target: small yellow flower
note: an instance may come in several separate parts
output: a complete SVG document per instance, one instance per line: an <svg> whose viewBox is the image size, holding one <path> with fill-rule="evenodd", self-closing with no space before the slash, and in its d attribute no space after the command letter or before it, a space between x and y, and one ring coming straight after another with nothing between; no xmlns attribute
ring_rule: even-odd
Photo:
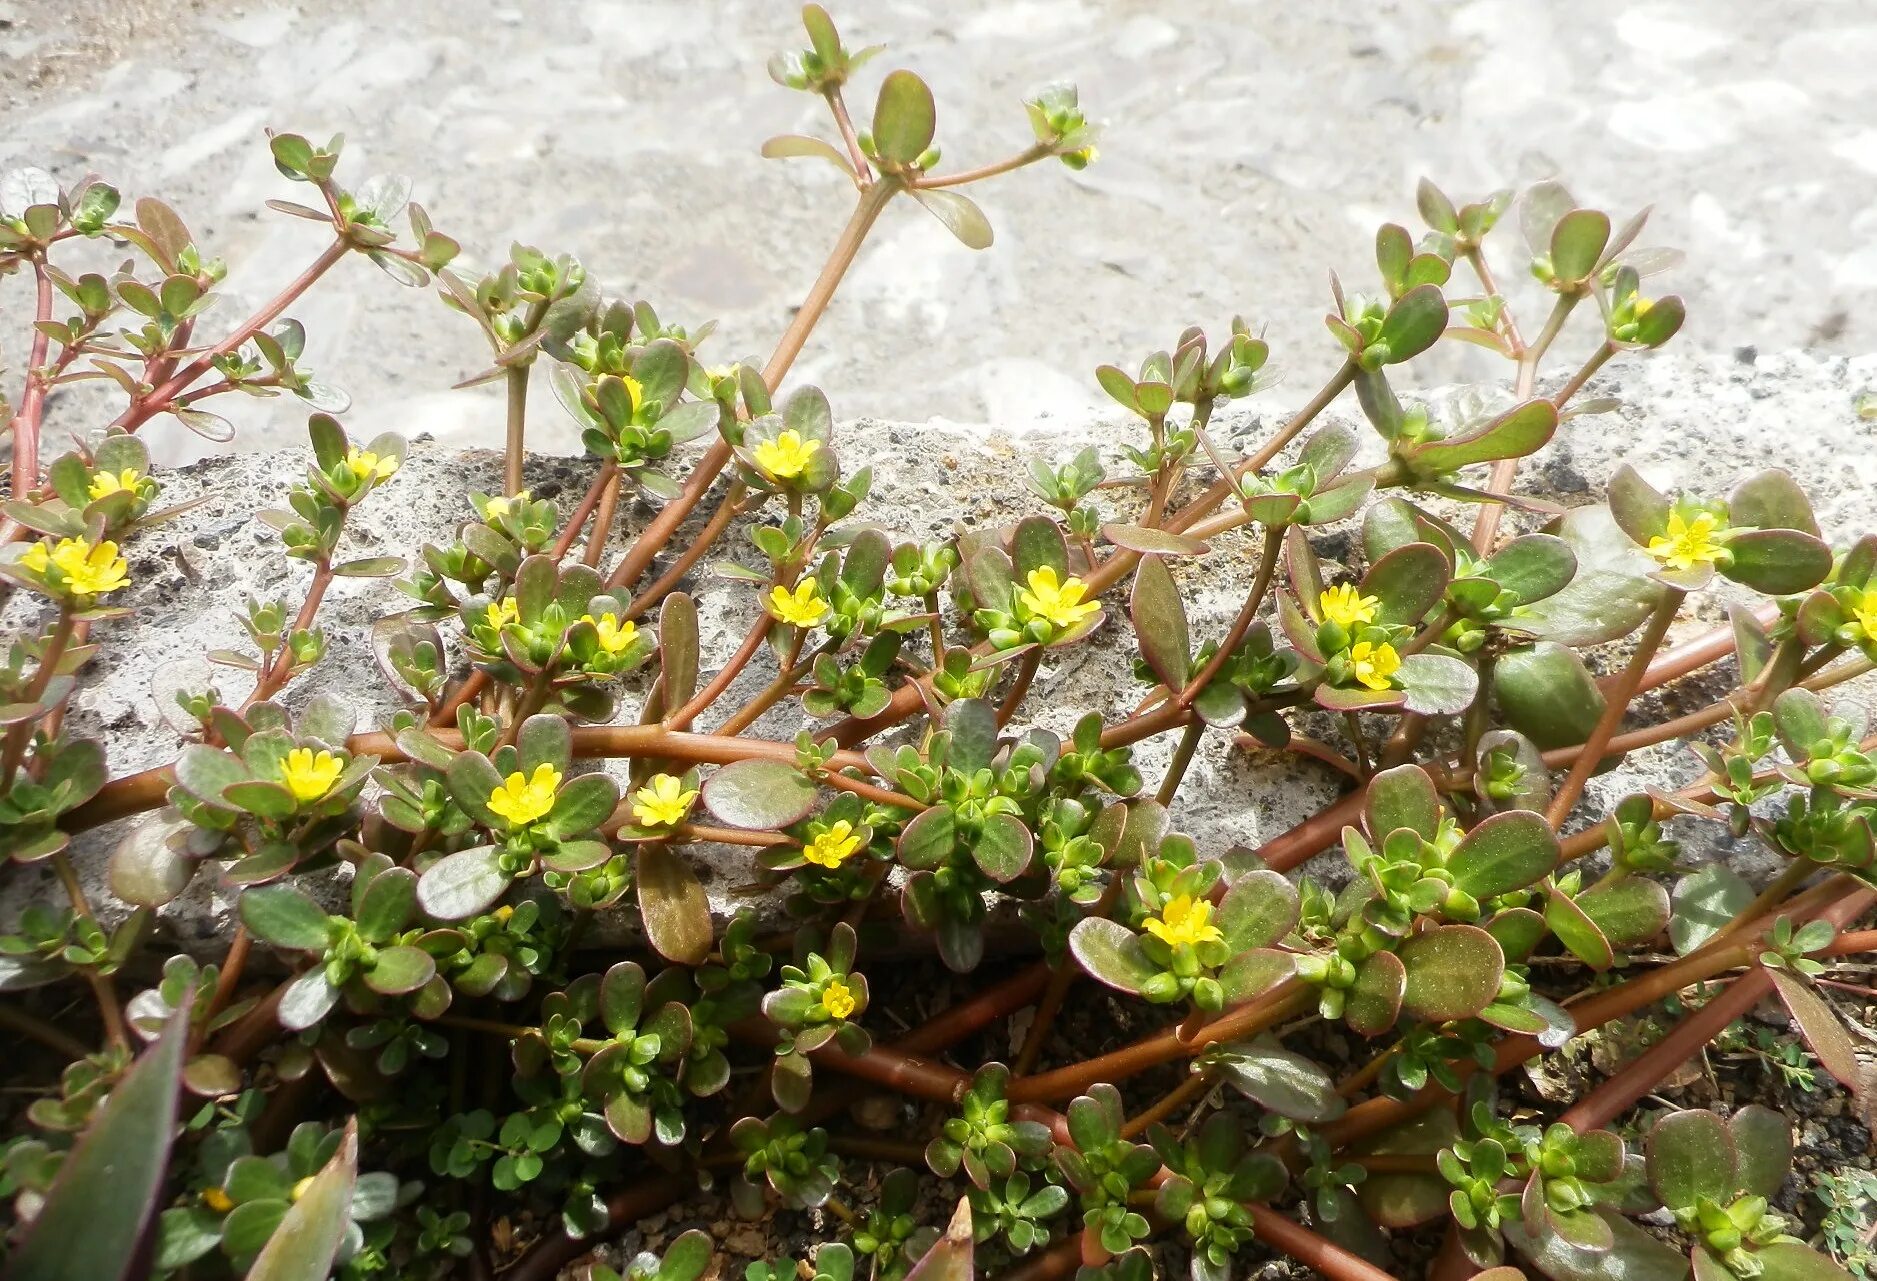
<svg viewBox="0 0 1877 1281"><path fill-rule="evenodd" d="M643 402L643 390L641 382L629 376L621 376L620 380L627 394L632 412L636 415Z"/></svg>
<svg viewBox="0 0 1877 1281"><path fill-rule="evenodd" d="M304 1196L315 1180L315 1176L306 1176L295 1182L290 1190L290 1201L297 1202Z"/></svg>
<svg viewBox="0 0 1877 1281"><path fill-rule="evenodd" d="M632 811L635 819L641 826L650 827L672 826L682 821L699 794L697 790L684 788L681 779L675 776L661 773L652 777L647 784L634 794Z"/></svg>
<svg viewBox="0 0 1877 1281"><path fill-rule="evenodd" d="M491 914L498 924L505 926L515 913L513 906L505 904L494 909Z"/></svg>
<svg viewBox="0 0 1877 1281"><path fill-rule="evenodd" d="M288 754L282 773L282 781L297 802L304 804L320 800L328 794L344 769L344 763L329 751L322 750L316 753L309 748L294 748Z"/></svg>
<svg viewBox="0 0 1877 1281"><path fill-rule="evenodd" d="M141 476L135 469L126 468L119 473L101 471L93 477L88 488L88 496L95 501L119 492L137 492Z"/></svg>
<svg viewBox="0 0 1877 1281"><path fill-rule="evenodd" d="M220 1187L210 1187L200 1194L202 1203L213 1212L219 1214L225 1214L234 1208L235 1203L226 1191Z"/></svg>
<svg viewBox="0 0 1877 1281"><path fill-rule="evenodd" d="M1360 684L1371 690L1382 691L1392 688L1390 678L1401 667L1401 658L1391 644L1383 643L1378 645L1367 641L1355 643L1348 653L1352 673Z"/></svg>
<svg viewBox="0 0 1877 1281"><path fill-rule="evenodd" d="M829 604L821 597L817 581L809 577L798 584L792 593L786 588L779 585L773 588L767 603L768 612L779 621L801 628L813 627L824 621L831 612Z"/></svg>
<svg viewBox="0 0 1877 1281"><path fill-rule="evenodd" d="M1634 318L1639 320L1646 316L1655 304L1653 299L1638 294L1631 299L1631 311Z"/></svg>
<svg viewBox="0 0 1877 1281"><path fill-rule="evenodd" d="M1877 642L1877 588L1865 588L1852 610L1854 619L1868 641Z"/></svg>
<svg viewBox="0 0 1877 1281"><path fill-rule="evenodd" d="M563 776L549 764L544 763L537 766L531 778L518 771L510 774L505 781L491 792L487 807L513 827L522 827L538 821L552 809Z"/></svg>
<svg viewBox="0 0 1877 1281"><path fill-rule="evenodd" d="M495 496L488 499L485 505L485 519L491 522L508 517L518 506L531 500L531 492L525 489L519 491L512 497Z"/></svg>
<svg viewBox="0 0 1877 1281"><path fill-rule="evenodd" d="M1373 622L1380 602L1374 596L1362 596L1357 588L1346 583L1323 591L1319 598L1319 609L1324 618L1348 631L1353 631L1356 627Z"/></svg>
<svg viewBox="0 0 1877 1281"><path fill-rule="evenodd" d="M381 457L375 452L354 447L347 452L344 464L357 480L362 481L368 478L383 481L389 479L399 468L399 460L394 456L388 455Z"/></svg>
<svg viewBox="0 0 1877 1281"><path fill-rule="evenodd" d="M754 448L753 455L759 466L770 475L781 480L793 479L801 476L812 458L822 447L818 440L806 439L795 430L785 430L772 440L761 441Z"/></svg>
<svg viewBox="0 0 1877 1281"><path fill-rule="evenodd" d="M857 1005L856 999L852 991L841 979L836 978L829 980L823 989L822 1003L832 1019L846 1019L854 1013Z"/></svg>
<svg viewBox="0 0 1877 1281"><path fill-rule="evenodd" d="M1714 538L1718 525L1718 518L1710 512L1699 512L1692 521L1686 520L1680 511L1671 511L1665 534L1652 537L1646 550L1667 568L1686 571L1700 564L1712 564L1724 554L1725 546Z"/></svg>
<svg viewBox="0 0 1877 1281"><path fill-rule="evenodd" d="M1171 899L1164 905L1158 918L1149 918L1145 923L1145 929L1170 947L1221 941L1223 936L1219 928L1210 922L1212 907L1211 902L1182 894Z"/></svg>
<svg viewBox="0 0 1877 1281"><path fill-rule="evenodd" d="M91 596L113 591L129 584L127 562L119 556L117 543L105 540L94 546L85 539L66 538L50 549L42 542L29 547L19 558L20 565L76 596ZM49 576L55 568L63 578L62 584Z"/></svg>
<svg viewBox="0 0 1877 1281"><path fill-rule="evenodd" d="M606 612L597 618L589 614L583 615L581 620L593 625L598 635L598 642L602 651L611 656L618 656L632 646L638 635L638 629L635 623L629 620L621 623L613 612Z"/></svg>
<svg viewBox="0 0 1877 1281"><path fill-rule="evenodd" d="M1098 602L1082 600L1088 587L1080 578L1072 576L1060 583L1054 568L1048 565L1031 570L1027 576L1028 589L1020 589L1017 596L1018 608L1026 620L1040 618L1059 629L1070 629L1100 610Z"/></svg>
<svg viewBox="0 0 1877 1281"><path fill-rule="evenodd" d="M487 627L498 632L507 624L519 622L518 605L514 598L510 597L497 602L492 602L486 606L484 620Z"/></svg>
<svg viewBox="0 0 1877 1281"><path fill-rule="evenodd" d="M829 828L813 838L803 850L803 857L807 862L829 869L836 869L860 849L862 839L848 820L837 820Z"/></svg>

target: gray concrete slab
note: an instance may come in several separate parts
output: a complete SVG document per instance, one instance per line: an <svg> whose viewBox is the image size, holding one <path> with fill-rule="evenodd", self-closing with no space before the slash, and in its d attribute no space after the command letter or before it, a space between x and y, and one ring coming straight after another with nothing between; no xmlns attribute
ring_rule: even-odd
<svg viewBox="0 0 1877 1281"><path fill-rule="evenodd" d="M1654 202L1651 240L1689 251L1673 283L1691 304L1683 344L1712 353L1751 346L1853 354L1877 347L1877 207L1876 8L1863 0L1609 0L1437 3L1079 0L868 0L833 6L853 42L888 41L855 97L866 102L881 69L910 64L937 88L946 164L975 165L1027 142L1019 96L1052 76L1079 80L1092 115L1109 122L1101 163L1079 175L1050 163L981 189L999 242L974 255L911 205L890 211L797 370L827 389L839 415L993 423L1018 432L1042 420L1085 421L1101 403L1092 368L1166 345L1188 322L1221 328L1236 311L1265 326L1289 378L1275 399L1303 399L1337 358L1320 322L1331 267L1355 284L1371 277L1370 236L1381 219L1410 217L1415 178L1428 173L1457 194L1560 175L1586 200L1623 212ZM767 353L842 222L848 197L828 167L758 158L765 135L823 128L818 102L770 83L764 58L800 41L794 5L783 0L433 0L231 3L227 0L0 0L0 166L37 162L69 179L95 169L133 193L161 193L231 265L231 304L264 299L317 250L317 229L262 210L264 199L295 195L266 158L264 126L348 135L348 173L409 172L439 225L488 260L515 238L582 256L610 287L686 320L721 319L716 357ZM464 444L495 441L502 412L496 394L446 390L482 357L467 321L351 262L297 311L312 332L308 363L353 393L355 431L391 426ZM270 447L297 438L302 414L292 403L243 406L243 447ZM1431 359L1426 382L1490 376L1489 358L1468 349ZM542 399L536 445L577 447L553 401ZM0 315L21 319L21 283L3 281ZM1513 229L1498 260L1503 277L1518 280Z"/></svg>

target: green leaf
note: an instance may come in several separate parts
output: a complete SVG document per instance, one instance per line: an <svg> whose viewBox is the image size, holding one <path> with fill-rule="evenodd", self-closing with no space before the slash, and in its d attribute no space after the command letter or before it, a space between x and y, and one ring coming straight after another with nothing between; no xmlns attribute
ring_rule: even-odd
<svg viewBox="0 0 1877 1281"><path fill-rule="evenodd" d="M1566 948L1592 968L1601 971L1611 967L1616 959L1610 943L1595 923L1571 897L1553 885L1547 897L1544 911L1546 922Z"/></svg>
<svg viewBox="0 0 1877 1281"><path fill-rule="evenodd" d="M277 1018L283 1028L291 1032L299 1032L316 1025L332 1010L338 998L338 990L328 981L323 966L316 965L300 974L290 981L278 1006Z"/></svg>
<svg viewBox="0 0 1877 1281"><path fill-rule="evenodd" d="M675 593L666 597L661 607L659 623L660 658L663 678L661 687L664 706L674 710L689 702L696 692L700 651L697 608L692 597L684 593Z"/></svg>
<svg viewBox="0 0 1877 1281"><path fill-rule="evenodd" d="M290 790L281 783L259 780L236 782L223 789L222 798L226 803L263 818L279 821L291 817L299 805Z"/></svg>
<svg viewBox="0 0 1877 1281"><path fill-rule="evenodd" d="M1391 952L1376 952L1357 967L1355 984L1347 993L1344 1011L1345 1020L1352 1029L1366 1036L1383 1035L1394 1027L1400 1015L1407 981L1406 970L1400 958Z"/></svg>
<svg viewBox="0 0 1877 1281"><path fill-rule="evenodd" d="M1518 610L1516 627L1543 638L1579 647L1625 636L1643 623L1658 604L1665 589L1651 578L1656 563L1622 531L1607 506L1593 505L1571 509L1552 530L1570 546L1578 564L1571 582L1556 594Z"/></svg>
<svg viewBox="0 0 1877 1281"><path fill-rule="evenodd" d="M409 868L389 867L377 873L364 888L354 914L359 932L370 942L386 943L408 924L415 910L417 877ZM265 891L247 890L243 901Z"/></svg>
<svg viewBox="0 0 1877 1281"><path fill-rule="evenodd" d="M1670 500L1647 482L1629 464L1623 463L1613 472L1607 487L1607 501L1610 512L1624 533L1639 547L1646 547L1651 539L1665 531L1673 505Z"/></svg>
<svg viewBox="0 0 1877 1281"><path fill-rule="evenodd" d="M1218 1061L1230 1083L1264 1109L1297 1122L1318 1126L1335 1120L1347 1110L1347 1102L1338 1091L1334 1079L1312 1059L1284 1048L1274 1037L1267 1037L1220 1047Z"/></svg>
<svg viewBox="0 0 1877 1281"><path fill-rule="evenodd" d="M1397 829L1407 828L1430 840L1435 836L1443 814L1438 793L1431 778L1424 769L1416 765L1402 765L1378 773L1370 781L1364 801L1364 821L1370 836L1378 842Z"/></svg>
<svg viewBox="0 0 1877 1281"><path fill-rule="evenodd" d="M1029 516L1018 522L1012 536L1012 556L1015 580L1026 586L1029 574L1040 568L1048 567L1054 570L1060 582L1069 576L1067 548L1060 525L1047 516Z"/></svg>
<svg viewBox="0 0 1877 1281"><path fill-rule="evenodd" d="M822 139L804 135L780 135L766 140L761 146L760 153L764 158L794 158L807 157L825 159L851 177L854 173L851 163L845 155L834 145Z"/></svg>
<svg viewBox="0 0 1877 1281"><path fill-rule="evenodd" d="M950 857L954 847L956 826L952 810L946 805L935 805L914 816L901 831L897 845L897 856L906 867L915 870L936 868Z"/></svg>
<svg viewBox="0 0 1877 1281"><path fill-rule="evenodd" d="M60 1168L58 1176L6 1272L7 1281L115 1281L133 1274L163 1184L176 1127L180 1080L189 1033L192 996L187 994L153 1047L140 1058L111 1092L108 1105L99 1113Z"/></svg>
<svg viewBox="0 0 1877 1281"><path fill-rule="evenodd" d="M1493 668L1493 693L1509 727L1528 738L1542 750L1585 743L1603 713L1606 700L1578 652L1554 641L1542 641L1532 646L1511 651L1501 656Z"/></svg>
<svg viewBox="0 0 1877 1281"><path fill-rule="evenodd" d="M1021 875L1029 865L1033 851L1033 840L1027 827L1017 815L995 814L984 820L978 836L971 846L972 857L982 871L994 881L1006 884Z"/></svg>
<svg viewBox="0 0 1877 1281"><path fill-rule="evenodd" d="M1552 231L1550 242L1550 256L1553 273L1560 284L1575 285L1587 279L1596 267L1610 238L1611 224L1608 215L1598 211L1586 209L1574 209L1560 218Z"/></svg>
<svg viewBox="0 0 1877 1281"><path fill-rule="evenodd" d="M1710 1111L1688 1110L1669 1114L1657 1122L1646 1137L1645 1149L1651 1185L1660 1201L1671 1210L1691 1209L1703 1198L1725 1205L1734 1198L1736 1175L1736 1151L1727 1125Z"/></svg>
<svg viewBox="0 0 1877 1281"><path fill-rule="evenodd" d="M715 817L728 826L751 830L772 830L788 826L804 818L814 803L816 788L792 763L773 759L754 758L731 763L717 770L702 786L702 801Z"/></svg>
<svg viewBox="0 0 1877 1281"><path fill-rule="evenodd" d="M1805 980L1783 968L1768 968L1766 971L1806 1042L1823 1067L1851 1092L1856 1093L1865 1088L1855 1049L1848 1032L1831 1008Z"/></svg>
<svg viewBox="0 0 1877 1281"><path fill-rule="evenodd" d="M657 1281L697 1281L709 1267L713 1255L712 1236L700 1229L692 1229L683 1233L665 1249L657 1274Z"/></svg>
<svg viewBox="0 0 1877 1281"><path fill-rule="evenodd" d="M312 952L323 951L328 943L329 915L310 897L296 888L281 883L248 888L240 896L238 909L242 922L251 934L264 941L291 950Z"/></svg>
<svg viewBox="0 0 1877 1281"><path fill-rule="evenodd" d="M1679 880L1672 893L1673 915L1669 923L1670 938L1677 954L1686 955L1698 949L1741 914L1755 898L1755 892L1751 885L1724 864L1712 863Z"/></svg>
<svg viewBox="0 0 1877 1281"><path fill-rule="evenodd" d="M1514 594L1521 603L1530 603L1552 596L1569 584L1576 570L1576 557L1569 544L1557 536L1545 534L1532 534L1515 538L1488 558L1483 574L1502 589Z"/></svg>
<svg viewBox="0 0 1877 1281"><path fill-rule="evenodd" d="M1504 1234L1543 1274L1557 1281L1686 1281L1689 1271L1689 1255L1666 1245L1612 1210L1597 1210L1610 1229L1612 1244L1607 1250L1586 1250L1555 1234L1543 1233L1534 1238L1519 1223L1507 1223Z"/></svg>
<svg viewBox="0 0 1877 1281"><path fill-rule="evenodd" d="M618 786L610 776L598 772L575 777L562 786L544 823L545 830L556 838L565 840L596 830L611 817L620 800Z"/></svg>
<svg viewBox="0 0 1877 1281"><path fill-rule="evenodd" d="M1469 1017L1479 1012L1496 997L1504 970L1504 956L1498 943L1488 931L1467 925L1447 925L1417 934L1404 943L1398 953L1407 973L1403 999L1404 1008L1425 1020L1438 1021Z"/></svg>
<svg viewBox="0 0 1877 1281"><path fill-rule="evenodd" d="M636 894L648 941L661 955L674 962L689 965L701 964L712 948L713 934L708 898L689 861L660 842L640 845L634 856Z"/></svg>
<svg viewBox="0 0 1877 1281"><path fill-rule="evenodd" d="M1447 324L1448 308L1440 288L1432 284L1423 284L1409 290L1388 309L1381 326L1379 340L1387 346L1389 354L1385 363L1394 364L1406 361L1428 349L1439 339Z"/></svg>
<svg viewBox="0 0 1877 1281"><path fill-rule="evenodd" d="M1539 882L1556 867L1560 852L1557 838L1541 816L1527 811L1509 811L1486 818L1473 829L1454 850L1447 863L1456 886L1481 902Z"/></svg>
<svg viewBox="0 0 1877 1281"><path fill-rule="evenodd" d="M388 556L357 559L336 565L331 570L335 576L357 578L378 578L394 576L404 572L407 566L403 558Z"/></svg>
<svg viewBox="0 0 1877 1281"><path fill-rule="evenodd" d="M1668 891L1659 883L1644 877L1629 877L1610 885L1590 890L1576 897L1577 904L1610 942L1617 947L1634 947L1657 938L1672 917Z"/></svg>
<svg viewBox="0 0 1877 1281"><path fill-rule="evenodd" d="M1234 954L1275 945L1288 933L1299 917L1300 894L1285 876L1271 869L1257 869L1245 874L1232 883L1218 905L1214 923L1222 932L1227 948Z"/></svg>
<svg viewBox="0 0 1877 1281"><path fill-rule="evenodd" d="M1732 1113L1727 1122L1738 1159L1737 1183L1743 1195L1774 1198L1783 1187L1791 1169L1793 1154L1792 1128L1783 1115L1759 1104L1749 1104Z"/></svg>
<svg viewBox="0 0 1877 1281"><path fill-rule="evenodd" d="M395 946L380 949L371 968L364 973L364 982L374 992L388 996L401 996L415 991L429 982L436 972L434 959L427 953L414 946Z"/></svg>
<svg viewBox="0 0 1877 1281"><path fill-rule="evenodd" d="M1412 625L1417 623L1441 600L1450 578L1449 561L1436 546L1418 541L1395 549L1374 562L1361 582L1361 593L1378 597L1377 621L1388 624Z"/></svg>
<svg viewBox="0 0 1877 1281"><path fill-rule="evenodd" d="M1111 523L1101 526L1102 536L1115 546L1144 554L1152 554L1164 557L1181 557L1201 555L1210 550L1210 545L1199 539L1154 528L1125 524Z"/></svg>
<svg viewBox="0 0 1877 1281"><path fill-rule="evenodd" d="M1144 555L1137 569L1130 598L1130 615L1143 658L1171 692L1183 690L1191 674L1190 634L1182 596L1163 560L1158 555Z"/></svg>
<svg viewBox="0 0 1877 1281"><path fill-rule="evenodd" d="M1762 1266L1761 1281L1854 1281L1852 1274L1821 1252L1800 1242L1775 1242L1760 1249L1753 1254Z"/></svg>
<svg viewBox="0 0 1877 1281"><path fill-rule="evenodd" d="M1071 932L1069 940L1070 951L1086 972L1099 981L1124 992L1138 994L1147 982L1161 971L1143 952L1139 937L1117 922L1103 918L1090 917L1080 921Z"/></svg>
<svg viewBox="0 0 1877 1281"><path fill-rule="evenodd" d="M1725 577L1768 595L1790 595L1814 587L1830 573L1833 558L1829 545L1814 535L1791 529L1759 529L1732 534L1725 544L1731 559L1720 569Z"/></svg>
<svg viewBox="0 0 1877 1281"><path fill-rule="evenodd" d="M1548 399L1536 399L1516 406L1472 434L1416 445L1409 456L1417 466L1444 475L1466 465L1508 458L1526 457L1550 441L1558 425L1557 410Z"/></svg>
<svg viewBox="0 0 1877 1281"><path fill-rule="evenodd" d="M918 76L908 70L897 70L888 74L880 88L873 119L872 133L877 155L894 167L909 167L930 147L935 133L935 104L930 89Z"/></svg>
<svg viewBox="0 0 1877 1281"><path fill-rule="evenodd" d="M418 885L418 900L426 912L441 920L462 920L478 915L501 897L508 887L511 877L501 866L499 847L488 845L452 853L423 872Z"/></svg>
<svg viewBox="0 0 1877 1281"><path fill-rule="evenodd" d="M355 1186L358 1143L357 1120L348 1120L339 1148L290 1208L247 1273L246 1281L326 1281L351 1223L351 1205Z"/></svg>
<svg viewBox="0 0 1877 1281"><path fill-rule="evenodd" d="M1414 1173L1402 1174L1373 1173L1357 1185L1356 1192L1365 1213L1386 1228L1406 1228L1447 1216L1449 1187L1439 1175ZM1363 1155L1432 1155L1460 1138L1458 1124L1449 1110L1437 1108L1387 1131L1360 1147Z"/></svg>
<svg viewBox="0 0 1877 1281"><path fill-rule="evenodd" d="M993 229L979 205L961 193L947 189L925 190L914 188L910 193L914 199L936 217L967 249L980 250L989 248L995 239Z"/></svg>
<svg viewBox="0 0 1877 1281"><path fill-rule="evenodd" d="M1728 496L1729 520L1737 526L1765 529L1778 528L1796 530L1817 536L1820 532L1810 501L1793 477L1782 469L1770 468L1757 473L1738 484Z"/></svg>
<svg viewBox="0 0 1877 1281"><path fill-rule="evenodd" d="M1404 706L1410 711L1423 715L1457 715L1470 707L1478 696L1478 674L1469 663L1452 655L1421 652L1405 656L1396 675L1405 690Z"/></svg>

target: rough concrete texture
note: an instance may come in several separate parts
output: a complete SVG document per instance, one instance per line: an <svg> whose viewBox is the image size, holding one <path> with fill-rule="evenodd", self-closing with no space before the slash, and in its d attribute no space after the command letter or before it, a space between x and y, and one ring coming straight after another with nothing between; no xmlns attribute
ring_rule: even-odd
<svg viewBox="0 0 1877 1281"><path fill-rule="evenodd" d="M975 166L1028 141L1019 95L1054 77L1078 80L1091 115L1110 123L1100 164L1079 175L1051 163L978 189L1000 239L973 255L914 207L891 209L795 374L825 387L842 416L989 423L1006 432L1082 422L1099 397L1091 369L1165 346L1190 322L1220 330L1235 311L1265 326L1299 401L1336 359L1320 327L1329 268L1364 288L1376 224L1411 217L1413 182L1425 173L1459 194L1558 175L1600 208L1657 210L1646 242L1686 248L1687 348L1866 352L1877 346L1877 317L1854 301L1877 282L1877 126L1868 107L1877 18L1870 5L1741 0L1272 4L1078 0L896 0L833 6L852 43L888 42L852 95L863 116L882 70L910 64L937 88L946 167ZM164 195L232 269L221 325L270 295L317 251L318 229L262 209L265 198L298 196L267 161L264 127L348 135L347 175L405 171L439 224L485 262L518 239L583 257L614 293L646 297L683 322L722 319L712 359L766 352L810 281L848 206L838 175L822 164L759 159L766 135L825 129L819 103L771 84L764 59L802 42L795 0L585 0L582 4L340 0L301 4L207 0L0 0L0 167L41 163L68 180L95 169L133 193ZM353 393L355 430L429 431L449 443L492 444L500 437L499 394L444 389L486 363L471 325L354 261L295 311L311 332L307 365ZM302 417L291 401L239 405L247 449L291 443ZM1480 378L1485 355L1464 347L1442 355L1441 380ZM1502 280L1522 277L1514 227L1498 259ZM0 310L22 306L18 280L0 283ZM537 448L571 448L566 431L539 436ZM170 450L201 447L167 423Z"/></svg>
<svg viewBox="0 0 1877 1281"><path fill-rule="evenodd" d="M1591 500L1620 461L1629 461L1660 487L1717 491L1759 465L1781 464L1808 481L1827 535L1840 543L1870 528L1868 497L1877 481L1877 458L1853 406L1856 390L1877 375L1877 358L1677 359L1665 356L1625 363L1586 394L1621 397L1621 409L1571 421L1526 470L1526 489L1570 506ZM105 738L115 775L173 760L179 742L152 687L200 686L208 675L202 653L245 639L233 614L250 594L298 603L308 572L281 559L274 534L254 514L273 505L304 466L303 452L286 451L209 460L167 475L165 499L213 498L130 548L135 620L109 625L105 648L74 706L72 728ZM1092 437L1112 462L1132 431L1117 421L1014 439L934 426L863 420L842 426L836 438L845 466L875 465L875 490L861 513L901 540L943 537L966 528L1002 525L1037 508L1019 480L1029 455L1060 461ZM1208 734L1175 807L1177 822L1211 852L1271 839L1338 795L1340 778L1316 762L1235 745L1227 733ZM358 554L409 554L469 516L464 492L498 483L499 456L419 442L402 472L358 512ZM1097 637L1046 664L1025 709L1035 722L1065 735L1087 710L1123 717L1145 692L1126 674L1133 642L1124 625L1125 594L1110 593L1110 622ZM322 667L288 691L289 706L319 688L334 688L356 700L362 725L375 723L397 704L369 653L369 624L405 601L386 581L340 580L320 617L332 644ZM1211 556L1177 566L1197 638L1220 634L1248 588L1254 551L1247 535L1219 538ZM697 582L706 673L723 661L756 615L755 592L746 584L702 576ZM1644 785L1681 786L1697 771L1693 758L1672 746L1644 752L1591 784L1592 802L1603 806ZM164 914L168 927L184 944L213 938L228 908L206 876ZM747 849L699 847L719 911L747 902L737 891L750 880ZM541 458L529 468L534 492L571 507L591 473L575 460ZM1727 684L1699 680L1647 700L1648 720L1688 711L1725 692ZM1749 873L1763 871L1767 860L1707 825L1682 824L1698 835L1696 857L1733 857ZM1278 420L1261 408L1224 414L1222 433L1242 446L1268 435ZM1725 586L1693 603L1669 643L1722 620ZM83 871L101 887L106 852L134 821L86 838ZM1164 769L1171 741L1141 744L1136 758L1150 781ZM758 723L757 732L786 741L803 725L786 708ZM771 676L761 658L727 696L731 708ZM1332 561L1354 544L1346 531L1331 526L1316 541ZM225 698L238 701L249 677L224 669L217 682ZM1333 717L1309 713L1305 728L1332 741L1342 732ZM620 717L632 719L646 682L627 682ZM0 623L23 625L33 604L18 595ZM620 535L642 526L650 510L622 510ZM1103 491L1117 515L1131 510L1126 491ZM748 546L739 530L721 545L733 557ZM1379 458L1380 442L1368 434L1363 459ZM1321 859L1314 870L1333 878L1339 868Z"/></svg>

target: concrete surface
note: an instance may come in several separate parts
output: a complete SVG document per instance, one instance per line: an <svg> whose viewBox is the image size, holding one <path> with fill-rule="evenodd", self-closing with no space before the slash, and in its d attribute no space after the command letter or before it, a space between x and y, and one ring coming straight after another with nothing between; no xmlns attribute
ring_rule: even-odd
<svg viewBox="0 0 1877 1281"><path fill-rule="evenodd" d="M1019 95L1052 77L1079 80L1090 114L1109 123L1100 164L1079 175L1051 163L976 190L999 232L988 253L969 253L913 206L891 209L797 371L826 388L839 415L992 423L1008 431L1089 420L1097 363L1135 360L1194 322L1219 331L1236 310L1265 326L1289 378L1274 402L1304 399L1336 359L1320 320L1332 267L1356 288L1373 277L1369 238L1383 218L1411 220L1413 181L1427 173L1460 196L1555 175L1618 215L1655 203L1649 242L1684 247L1690 258L1670 282L1690 300L1684 350L1791 349L1850 355L1877 347L1877 312L1858 303L1877 282L1877 121L1868 92L1877 53L1877 10L1862 0L1655 0L1259 3L1254 0L859 0L833 6L852 43L889 42L852 97L863 115L883 69L913 65L937 88L946 166L968 167L1028 141ZM792 0L566 0L236 3L231 0L0 0L0 167L40 163L69 181L88 170L172 202L232 269L226 318L268 296L316 251L316 229L262 209L264 199L297 195L268 163L263 127L348 135L347 175L405 171L437 221L486 262L516 238L583 257L613 292L649 298L671 318L723 321L711 358L767 354L843 219L848 199L831 168L757 157L764 136L824 129L819 103L771 84L763 60L802 41ZM446 388L485 362L469 322L354 261L296 311L312 333L307 365L352 392L354 431L394 427L460 443L493 443L500 429L496 394ZM290 401L242 405L247 448L296 440L304 411ZM1486 377L1488 358L1467 348L1432 360L1422 382ZM539 446L575 447L561 412L544 396L535 415ZM0 344L20 342L21 284L0 280ZM1507 228L1497 263L1514 289L1523 273L1516 228ZM173 458L200 450L159 429Z"/></svg>

